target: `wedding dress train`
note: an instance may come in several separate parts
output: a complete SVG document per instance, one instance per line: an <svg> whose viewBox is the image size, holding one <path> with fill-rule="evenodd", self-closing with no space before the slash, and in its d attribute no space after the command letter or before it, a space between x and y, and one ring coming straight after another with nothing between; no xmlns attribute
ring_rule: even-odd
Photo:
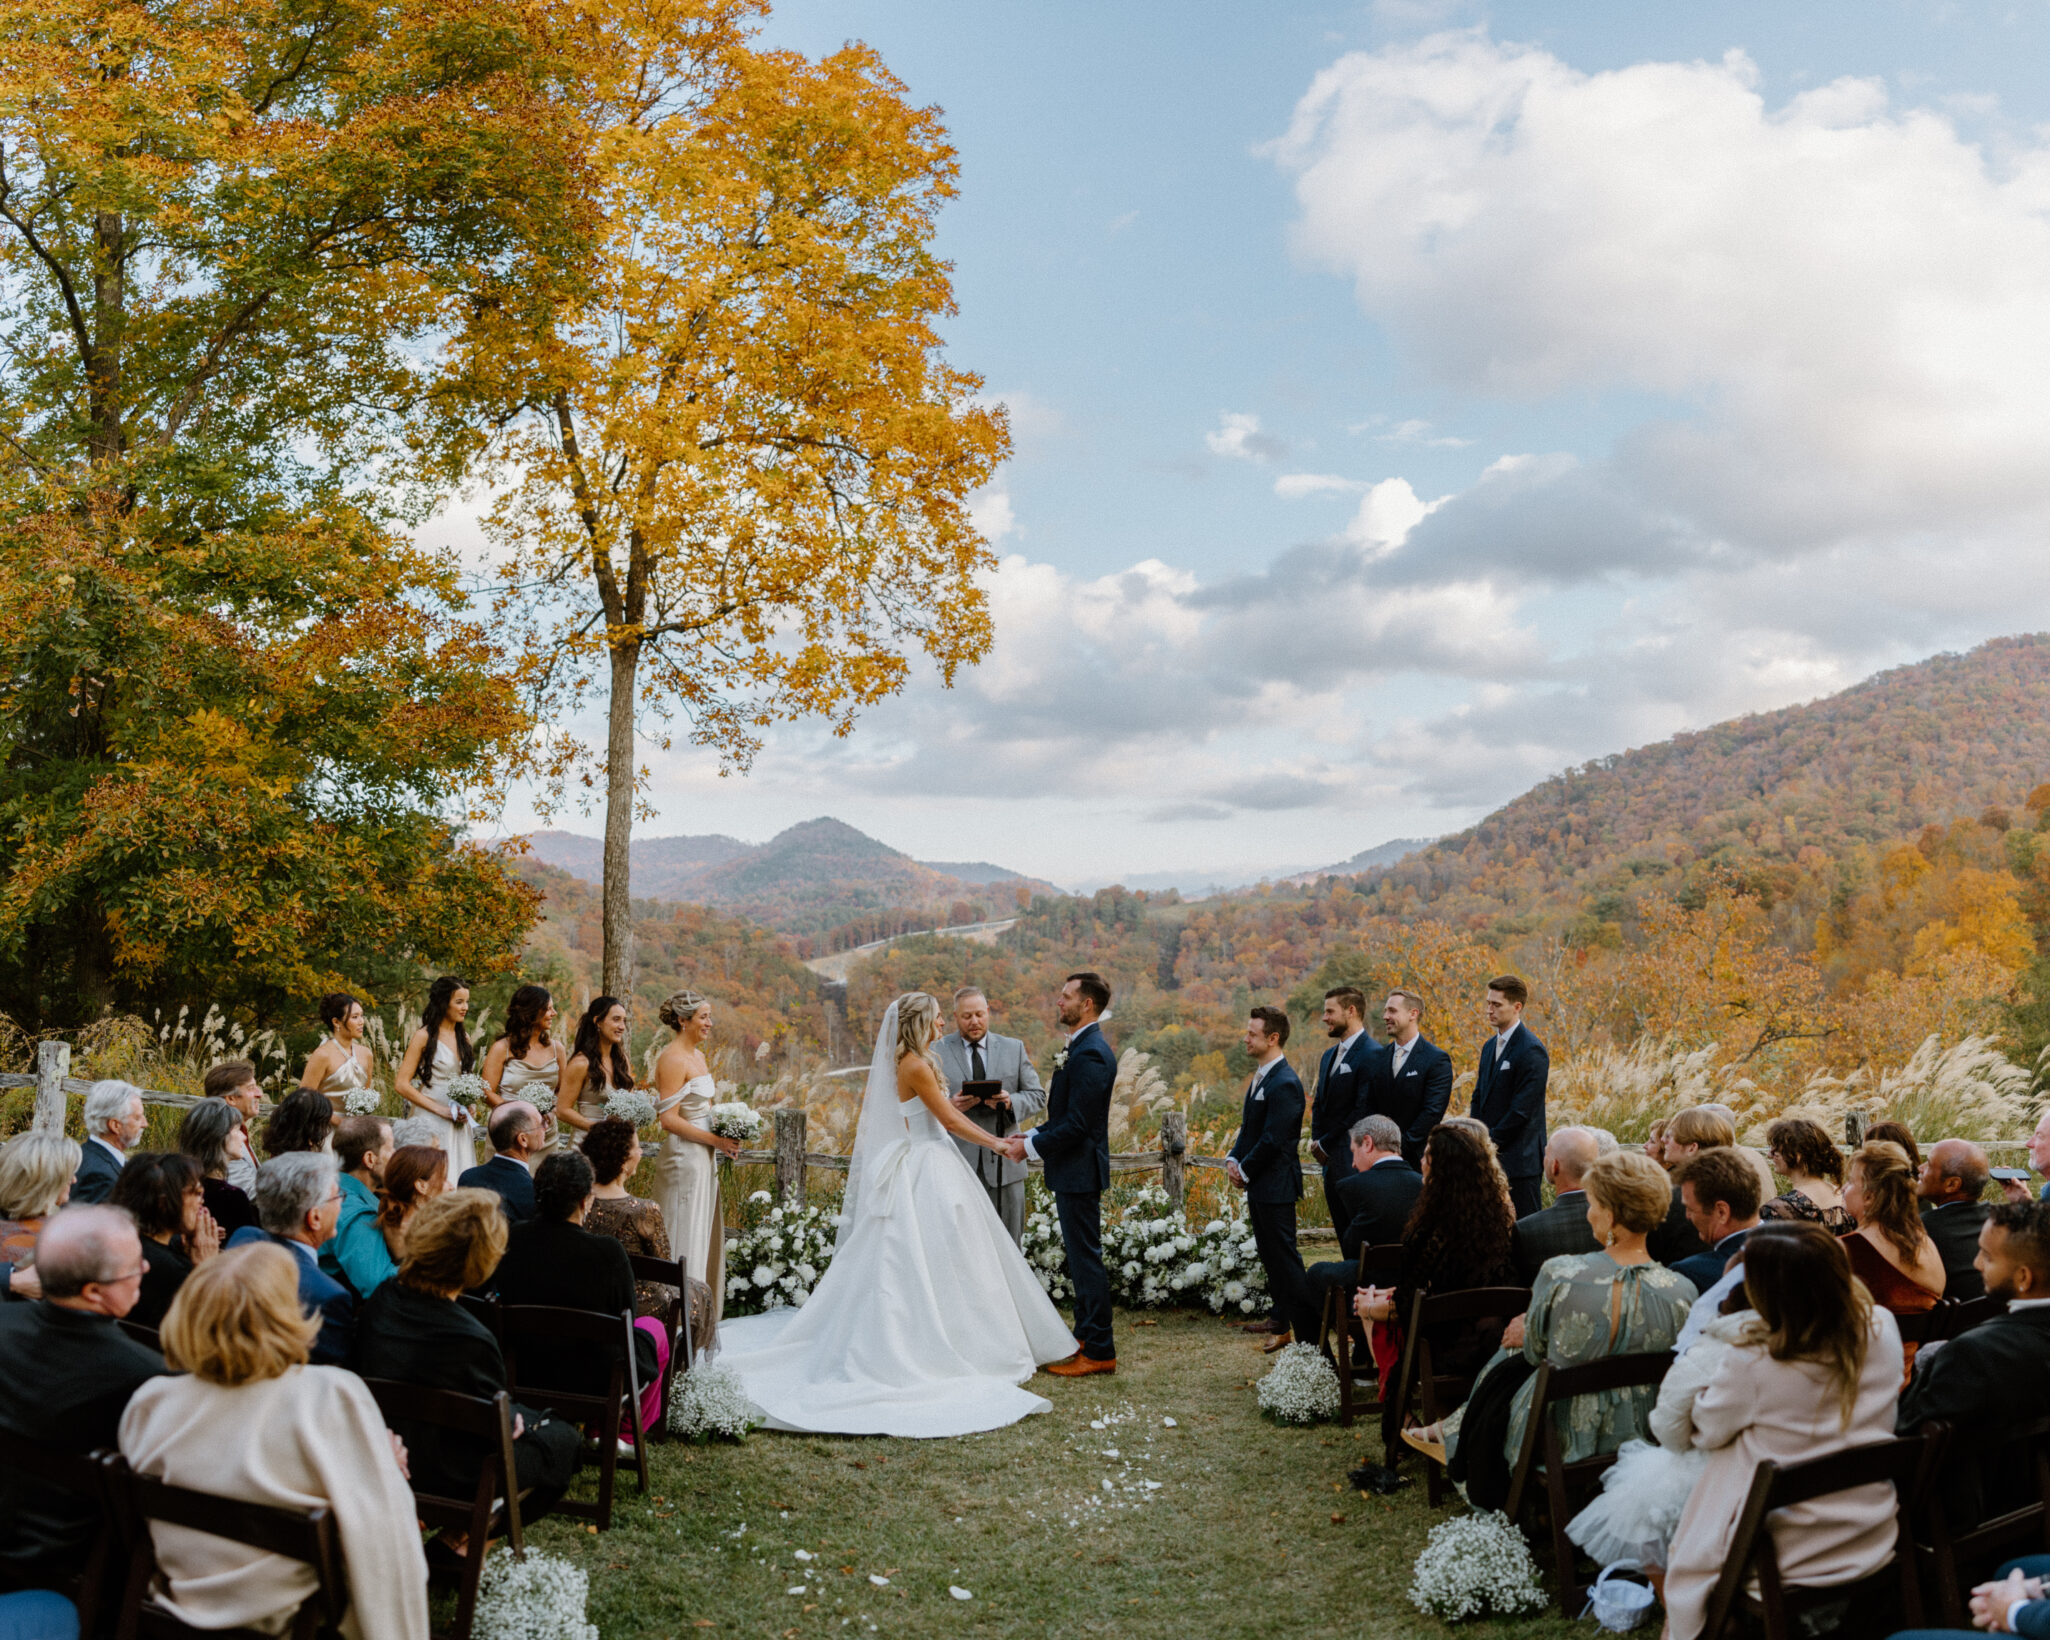
<svg viewBox="0 0 2050 1640"><path fill-rule="evenodd" d="M1051 1404L1021 1387L1038 1365L1074 1354L1075 1340L991 1206L987 1193L937 1118L917 1099L898 1104L895 1078L896 1008L884 1020L857 1138L836 1254L805 1305L722 1322L718 1359L738 1372L749 1398L772 1428L799 1431L943 1438L1003 1427Z"/></svg>

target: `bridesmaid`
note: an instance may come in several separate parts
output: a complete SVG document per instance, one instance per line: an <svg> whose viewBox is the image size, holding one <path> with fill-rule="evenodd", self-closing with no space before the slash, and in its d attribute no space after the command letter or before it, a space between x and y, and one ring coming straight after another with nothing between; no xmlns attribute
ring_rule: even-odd
<svg viewBox="0 0 2050 1640"><path fill-rule="evenodd" d="M436 1135L436 1143L449 1158L448 1177L457 1178L475 1163L476 1126L468 1111L446 1098L446 1089L455 1076L473 1069L477 1058L462 1026L469 1010L470 992L466 982L454 976L442 976L433 982L423 1013L423 1024L410 1039L396 1079L400 1095L417 1108Z"/></svg>
<svg viewBox="0 0 2050 1640"><path fill-rule="evenodd" d="M371 1085L372 1051L366 1040L365 1012L360 1000L347 993L336 992L321 997L318 1013L329 1037L314 1050L304 1067L299 1087L325 1093L334 1107L338 1120L344 1112L343 1101L348 1093Z"/></svg>
<svg viewBox="0 0 2050 1640"><path fill-rule="evenodd" d="M539 1091L549 1095L547 1123L551 1135L557 1131L558 1118L580 1131L589 1125L587 1119L562 1108L560 1101L565 1053L552 1040L550 1030L559 1014L547 989L538 985L523 985L514 992L508 1004L504 1030L488 1049L481 1070L488 1104L494 1108L510 1099L533 1099Z"/></svg>
<svg viewBox="0 0 2050 1640"><path fill-rule="evenodd" d="M628 1023L625 1005L608 995L595 997L579 1021L561 1083L558 1109L580 1129L587 1130L604 1116L604 1104L611 1092L632 1089L635 1085L624 1045Z"/></svg>
<svg viewBox="0 0 2050 1640"><path fill-rule="evenodd" d="M657 1194L672 1246L685 1260L687 1270L700 1271L712 1294L712 1325L723 1315L723 1216L715 1152L732 1157L740 1148L737 1141L713 1134L705 1125L717 1089L702 1047L711 1030L711 1003L688 989L667 999L657 1017L676 1034L657 1059L655 1068L658 1120L665 1134L657 1169Z"/></svg>

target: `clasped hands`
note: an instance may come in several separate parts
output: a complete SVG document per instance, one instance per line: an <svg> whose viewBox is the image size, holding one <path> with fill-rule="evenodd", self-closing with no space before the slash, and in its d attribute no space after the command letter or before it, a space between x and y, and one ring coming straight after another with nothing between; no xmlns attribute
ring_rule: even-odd
<svg viewBox="0 0 2050 1640"><path fill-rule="evenodd" d="M1011 1135L1000 1140L996 1148L1011 1161L1022 1164L1029 1159L1023 1136Z"/></svg>
<svg viewBox="0 0 2050 1640"><path fill-rule="evenodd" d="M2007 1579L1976 1586L1969 1600L1974 1627L1996 1632L2011 1633L2013 1608L2024 1602L2044 1598L2043 1579L2026 1577L2017 1569Z"/></svg>

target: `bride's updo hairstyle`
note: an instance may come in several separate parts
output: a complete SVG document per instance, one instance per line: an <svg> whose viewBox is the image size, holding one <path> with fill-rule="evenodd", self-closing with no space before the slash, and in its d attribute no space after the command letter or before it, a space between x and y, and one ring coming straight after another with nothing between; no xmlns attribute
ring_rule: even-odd
<svg viewBox="0 0 2050 1640"><path fill-rule="evenodd" d="M899 1058L909 1054L936 1064L931 1046L940 1034L940 1007L934 996L921 992L905 993L897 999L899 1021L898 1036Z"/></svg>
<svg viewBox="0 0 2050 1640"><path fill-rule="evenodd" d="M658 1020L674 1031L681 1032L697 1011L708 1003L709 999L692 989L686 989L672 995L661 1004L658 1010Z"/></svg>

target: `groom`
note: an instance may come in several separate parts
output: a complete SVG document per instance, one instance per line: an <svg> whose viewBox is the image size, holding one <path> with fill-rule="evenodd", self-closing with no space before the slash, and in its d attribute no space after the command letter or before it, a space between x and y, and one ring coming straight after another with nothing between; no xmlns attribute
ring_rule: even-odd
<svg viewBox="0 0 2050 1640"><path fill-rule="evenodd" d="M1111 1003L1110 987L1097 973L1085 971L1068 976L1058 999L1058 1021L1070 1031L1065 1049L1056 1058L1044 1123L1006 1141L1006 1152L1013 1160L1040 1159L1055 1200L1075 1296L1074 1307L1078 1354L1045 1368L1051 1375L1074 1376L1115 1372L1110 1292L1101 1250L1101 1194L1109 1185L1108 1113L1117 1071L1117 1058L1096 1022Z"/></svg>

